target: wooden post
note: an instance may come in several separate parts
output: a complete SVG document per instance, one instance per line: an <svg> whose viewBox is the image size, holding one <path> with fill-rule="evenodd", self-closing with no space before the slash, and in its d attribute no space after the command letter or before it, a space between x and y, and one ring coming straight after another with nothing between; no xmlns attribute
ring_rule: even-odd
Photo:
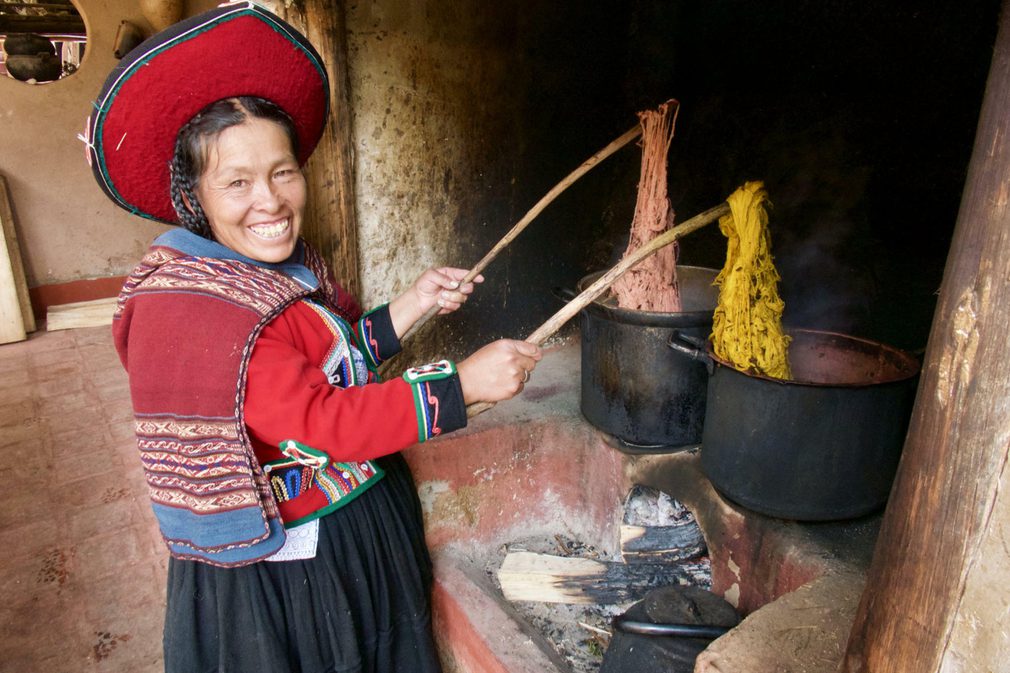
<svg viewBox="0 0 1010 673"><path fill-rule="evenodd" d="M917 398L904 451L841 668L844 673L935 673L939 671L1005 671L1010 642L1006 635L1010 551L1005 536L1010 528L1010 493L1005 472L1010 446L1010 255L1010 1L1004 5L970 167L942 285Z"/></svg>
<svg viewBox="0 0 1010 673"><path fill-rule="evenodd" d="M334 269L337 280L355 296L360 296L361 288L358 263L357 226L355 206L354 168L344 6L340 0L303 0L293 3L277 3L273 10L304 33L322 57L330 78L330 115L321 140L306 167L309 201L303 233L304 238L324 256Z"/></svg>

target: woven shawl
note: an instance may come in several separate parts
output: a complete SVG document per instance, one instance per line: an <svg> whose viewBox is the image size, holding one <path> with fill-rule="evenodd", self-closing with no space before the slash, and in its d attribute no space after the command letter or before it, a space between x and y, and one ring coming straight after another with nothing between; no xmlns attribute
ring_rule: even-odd
<svg viewBox="0 0 1010 673"><path fill-rule="evenodd" d="M155 243L128 279L120 295L113 326L115 345L129 376L138 446L154 510L163 536L173 556L224 566L246 565L269 556L283 545L286 536L269 485L254 455L244 423L243 406L247 366L255 340L264 326L294 301L311 294L351 321L361 314L356 302L336 287L322 259L305 245L304 265L316 276L320 288L307 288L285 273L246 261L195 256Z"/></svg>

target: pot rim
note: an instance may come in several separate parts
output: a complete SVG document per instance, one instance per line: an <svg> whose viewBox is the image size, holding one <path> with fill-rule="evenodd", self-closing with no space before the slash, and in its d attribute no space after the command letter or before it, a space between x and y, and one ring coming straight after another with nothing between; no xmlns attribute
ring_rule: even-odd
<svg viewBox="0 0 1010 673"><path fill-rule="evenodd" d="M613 321L626 324L649 326L667 326L680 327L686 320L693 323L698 322L711 321L713 313L716 307L715 303L707 310L672 312L646 311L609 306L603 303L599 297L583 309ZM720 270L714 268L686 265L677 265L678 271L691 271L698 273L710 274L713 283ZM587 274L580 279L576 286L578 291L584 290L607 271L603 270Z"/></svg>
<svg viewBox="0 0 1010 673"><path fill-rule="evenodd" d="M810 335L835 338L847 341L862 343L892 355L895 359L903 361L907 367L898 375L873 381L850 383L826 383L791 379L787 380L756 373L739 370L731 363L718 357L714 352L710 337L707 341L707 353L714 363L730 372L736 373L754 379L759 379L785 386L800 386L822 388L863 388L891 384L898 384L906 382L920 374L921 364L917 358L907 351L874 340L827 330L820 330L808 328L784 328L788 336L801 335Z"/></svg>

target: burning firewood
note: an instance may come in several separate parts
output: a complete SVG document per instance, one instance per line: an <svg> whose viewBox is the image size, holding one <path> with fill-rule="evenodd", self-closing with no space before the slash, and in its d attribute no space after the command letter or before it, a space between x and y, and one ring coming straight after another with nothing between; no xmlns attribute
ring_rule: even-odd
<svg viewBox="0 0 1010 673"><path fill-rule="evenodd" d="M634 485L625 498L623 520L620 530L622 559L627 563L650 562L676 562L703 556L708 551L703 534L693 514L682 504L661 491L641 485Z"/></svg>
<svg viewBox="0 0 1010 673"><path fill-rule="evenodd" d="M571 557L562 557L530 552L509 552L498 571L498 580L505 598L512 601L531 601L574 604L623 604L639 600L653 588L678 584L695 585L707 575L708 565L702 562L677 564L645 563L628 564Z"/></svg>

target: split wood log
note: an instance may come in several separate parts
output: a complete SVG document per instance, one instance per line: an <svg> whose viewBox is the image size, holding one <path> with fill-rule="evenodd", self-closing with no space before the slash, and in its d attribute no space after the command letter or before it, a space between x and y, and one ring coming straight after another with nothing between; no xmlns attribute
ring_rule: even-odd
<svg viewBox="0 0 1010 673"><path fill-rule="evenodd" d="M652 589L663 586L699 584L705 572L701 564L627 564L582 558L554 556L529 552L509 552L498 572L498 578L504 597L511 601L530 601L552 603L613 605L633 602L642 598Z"/></svg>
<svg viewBox="0 0 1010 673"><path fill-rule="evenodd" d="M555 186L530 209L482 259L470 269L461 282L468 283L478 276L497 256L505 248L552 202L565 190L599 163L626 145L642 133L641 125L636 125L585 161L576 169ZM415 333L427 322L439 312L440 307L435 306L420 318L401 338L401 344Z"/></svg>
<svg viewBox="0 0 1010 673"><path fill-rule="evenodd" d="M682 525L668 526L640 526L621 524L620 531L621 554L625 563L650 563L673 562L691 559L703 555L707 549L704 538L697 523L693 521Z"/></svg>
<svg viewBox="0 0 1010 673"><path fill-rule="evenodd" d="M540 345L568 321L602 294L620 277L629 269L658 250L728 214L730 210L728 203L722 203L680 224L658 236L645 245L641 246L604 274L591 285L550 318L529 336L524 340L530 343ZM467 415L471 418L493 407L494 403L475 403L467 407Z"/></svg>
<svg viewBox="0 0 1010 673"><path fill-rule="evenodd" d="M58 305L49 307L47 311L46 330L51 331L79 328L111 325L118 300L114 297Z"/></svg>

